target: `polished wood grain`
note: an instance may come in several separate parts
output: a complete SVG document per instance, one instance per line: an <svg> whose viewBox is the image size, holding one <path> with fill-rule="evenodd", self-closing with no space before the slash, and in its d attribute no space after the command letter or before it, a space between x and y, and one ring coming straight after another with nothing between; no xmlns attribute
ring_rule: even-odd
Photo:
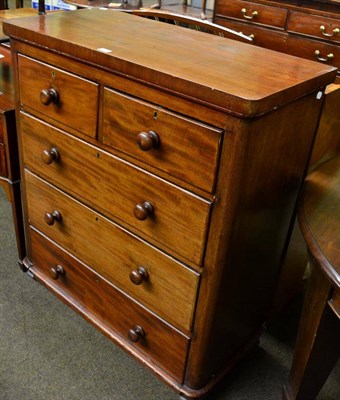
<svg viewBox="0 0 340 400"><path fill-rule="evenodd" d="M216 3L215 12L216 16L222 15L236 19L258 24L272 26L283 29L285 26L288 12L284 9L270 6L266 6L262 4L258 4L251 2L236 0L229 0L227 1L220 1Z"/></svg>
<svg viewBox="0 0 340 400"><path fill-rule="evenodd" d="M148 164L152 164L157 168L165 171L169 174L191 183L209 192L213 192L216 171L218 163L222 131L215 128L170 112L165 109L105 88L104 99L104 109L103 142ZM154 145L151 138L150 148L145 149L141 148L141 144L138 144L138 136L144 132L154 132L157 136Z"/></svg>
<svg viewBox="0 0 340 400"><path fill-rule="evenodd" d="M321 117L310 162L310 167L313 169L319 164L328 160L329 159L334 157L340 153L340 115L339 111L340 97L340 84L333 84L327 86L325 93L325 98Z"/></svg>
<svg viewBox="0 0 340 400"><path fill-rule="evenodd" d="M299 216L299 220L301 227L307 246L314 258L316 258L322 270L329 278L334 286L340 289L340 244L339 215L340 205L339 201L340 195L340 155L323 164L307 177L306 182L306 186L303 193L303 201Z"/></svg>
<svg viewBox="0 0 340 400"><path fill-rule="evenodd" d="M287 53L297 55L297 56L316 61L326 64L333 65L338 68L340 67L340 46L331 43L327 43L316 41L316 40L290 36L287 41Z"/></svg>
<svg viewBox="0 0 340 400"><path fill-rule="evenodd" d="M293 32L300 33L309 36L315 37L320 39L338 42L340 41L340 19L331 18L327 18L323 16L313 15L307 15L304 13L296 12L292 12L290 15L289 22L287 27L288 31Z"/></svg>
<svg viewBox="0 0 340 400"><path fill-rule="evenodd" d="M247 2L236 0L232 2L224 0L216 0L214 13L213 22L244 32L248 35L255 34L253 44L300 57L321 62L326 62L339 68L340 13L339 4L327 1L271 0L254 0ZM260 25L261 8L270 10L271 15L264 23L267 30L257 30L255 25ZM257 15L250 19L240 17L239 9L243 4L247 4L247 11L250 14L257 11ZM234 25L236 20L241 24L238 28ZM281 41L278 36L278 31L282 32ZM277 40L273 41L273 35ZM254 29L251 33L252 25ZM286 18L282 19L284 14Z"/></svg>
<svg viewBox="0 0 340 400"><path fill-rule="evenodd" d="M42 180L27 172L26 177L26 182L28 198L29 223L38 229L89 265L100 274L112 282L116 283L128 293L177 326L188 331L191 327L199 278L198 274L135 237L100 215L83 206L53 187L45 184ZM147 270L149 279L141 284L136 286L130 279L130 273L138 267L143 267ZM61 218L51 225L45 222L45 213L57 210Z"/></svg>
<svg viewBox="0 0 340 400"><path fill-rule="evenodd" d="M339 103L340 105L340 85L335 84L327 85L323 102L323 108L315 138L312 152L307 171L311 172L324 162L334 157L340 153L340 124ZM307 262L308 262L305 242L302 236L297 220L296 220L287 252L275 297L272 314L275 315L286 306L289 301L302 292L306 282L304 278L306 269Z"/></svg>
<svg viewBox="0 0 340 400"><path fill-rule="evenodd" d="M235 30L239 31L248 36L253 38L252 44L256 46L261 46L273 50L280 51L287 54L287 40L288 34L280 30L271 30L268 28L251 24L246 24L232 20L226 20L222 18L216 18L215 23L223 26L227 26Z"/></svg>
<svg viewBox="0 0 340 400"><path fill-rule="evenodd" d="M189 338L139 305L87 266L65 252L50 241L44 238L35 231L31 231L32 245L30 252L30 258L33 263L32 271L38 279L49 284L54 292L65 293L72 298L72 302L78 303L78 307L85 313L94 314L99 320L99 325L119 335L129 346L133 346L138 352L144 355L146 364L151 359L169 374L178 380L182 381ZM145 336L141 340L133 341L129 339L129 332L136 324L144 328ZM64 272L57 281L50 277L49 269L61 264Z"/></svg>
<svg viewBox="0 0 340 400"><path fill-rule="evenodd" d="M202 382L208 383L215 372L226 370L232 366L234 357L240 356L261 332L262 322L269 314L281 265L286 255L285 241L289 240L291 225L294 221L294 211L300 186L312 144L319 111L320 103L312 94L258 120L241 124L235 122L232 135L227 136L220 166L222 173L219 177L217 184L220 202L213 207L211 224L216 228L210 231L205 259L205 267L206 279L202 279L196 313L201 317L195 321L194 331L199 332L192 340L187 369L186 384L197 389L202 388ZM233 191L223 191L226 181ZM308 119L301 118L301 112L306 112ZM304 135L297 136L297 132L304 132ZM223 342L216 339L224 336Z"/></svg>
<svg viewBox="0 0 340 400"><path fill-rule="evenodd" d="M64 71L59 68L54 68L41 62L37 62L26 57L19 57L19 66L21 102L23 106L30 108L32 113L36 115L48 115L49 118L55 119L67 126L71 126L88 136L95 137L96 135L98 96L98 85Z"/></svg>
<svg viewBox="0 0 340 400"><path fill-rule="evenodd" d="M339 228L340 214L340 155L322 164L307 177L299 212L299 220L303 236L308 249L310 262L313 268L305 298L294 354L289 381L284 393L284 398L290 400L302 400L316 397L340 355L340 317L338 310L340 291L340 232Z"/></svg>
<svg viewBox="0 0 340 400"><path fill-rule="evenodd" d="M148 240L156 244L160 243L170 252L201 265L209 217L211 202L194 195L141 170L128 163L101 150L37 120L25 114L21 114L21 120L24 148L24 162L31 170L46 177L53 183L98 209L105 215L128 226L136 232L141 232L145 234ZM146 214L144 219L136 217L134 213L135 207L146 202L151 203L154 212L150 215ZM44 151L57 147L61 160L47 164L41 158ZM191 226L195 226L194 232Z"/></svg>
<svg viewBox="0 0 340 400"><path fill-rule="evenodd" d="M18 68L18 58L26 57L98 84L97 137L84 136L71 124L67 126L45 114L32 116L34 110L17 99L24 180L25 211L28 243L34 242L32 230L48 237L60 249L52 266L48 266L45 273L33 266L30 254L24 261L24 267L61 298L183 395L193 399L204 396L228 370L254 346L269 310L291 230L298 195L306 169L322 105L324 87L334 79L336 72L334 68L237 42L124 14L99 10L82 10L73 12L5 23L5 30L11 35L14 64ZM214 147L207 176L214 174L214 185L198 185L198 180L189 182L137 157L133 154L103 142L106 115L105 92L109 90L134 99L136 107L124 105L123 109L143 119L139 104L166 110L168 115L204 128L181 151L193 160L190 151L207 142ZM131 343L100 320L102 314L90 312L75 300L78 290L76 281L69 292L56 289L68 275L61 251L87 264L97 274L140 303L141 310L156 314L181 331L190 342L187 352L180 352L176 377L159 362L158 354L134 351L134 343L141 345L149 332L141 321L132 321L127 330ZM162 132L143 127L137 134L143 133L134 146L147 154L162 145ZM158 202L148 196L137 198L128 209L124 193L128 195L136 191L159 196ZM162 234L154 235L140 228L140 224L153 224L162 224ZM159 293L151 298L144 293L156 276ZM57 210L61 217L50 225L45 222L45 214L54 215ZM180 124L176 121L169 132L181 147L178 134L174 132ZM128 125L121 116L115 119L111 129L122 123L126 132ZM205 155L198 154L198 160L206 164ZM19 88L20 74L16 72L16 81ZM58 266L63 266L64 274L58 272ZM209 57L202 56L208 47ZM91 27L91 35L84 34Z"/></svg>
<svg viewBox="0 0 340 400"><path fill-rule="evenodd" d="M252 116L261 114L273 108L273 103L279 106L300 96L306 91L312 91L324 86L335 78L336 70L328 66L321 67L317 64L312 64L305 60L290 58L279 53L269 53L265 50L212 35L207 38L205 33L187 30L127 14L126 13L97 10L79 10L74 13L59 13L15 20L4 21L4 32L14 37L20 36L22 40L31 40L31 30L35 30L35 40L39 40L39 46L53 48L55 52L64 52L66 46L75 58L99 65L108 65L133 79L146 81L153 85L162 86L164 90L180 93L182 97L195 99L195 101L223 109L238 115ZM281 65L280 74L286 76L285 80L277 79L277 65ZM202 61L200 55L205 54L209 40L209 56ZM132 22L133 29L127 30L124 36L119 35ZM94 29L92 20L96 18L101 21ZM199 82L193 81L191 76L200 76ZM92 31L92 35L82 35L84 31ZM120 37L119 47L115 41L116 36ZM190 62L172 62L175 60L190 60ZM77 24L72 23L76 12ZM233 76L233 79L225 79L226 76ZM143 35L135 34L143 30ZM110 52L97 50L104 48ZM140 65L137 69L132 65ZM262 80L265 72L266 79ZM276 96L272 93L281 93ZM106 35L109 30L111 35ZM134 47L134 52L129 51Z"/></svg>

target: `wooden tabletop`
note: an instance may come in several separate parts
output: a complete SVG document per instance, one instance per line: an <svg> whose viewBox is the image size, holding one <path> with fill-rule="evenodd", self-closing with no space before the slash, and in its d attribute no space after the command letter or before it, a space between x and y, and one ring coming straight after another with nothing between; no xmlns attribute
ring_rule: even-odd
<svg viewBox="0 0 340 400"><path fill-rule="evenodd" d="M307 177L304 191L299 212L299 223L308 248L325 273L331 280L333 285L340 289L340 155L321 165Z"/></svg>
<svg viewBox="0 0 340 400"><path fill-rule="evenodd" d="M68 54L82 61L113 70L119 73L185 97L243 117L259 115L324 87L335 79L336 71L333 67L213 35L159 22L117 11L94 9L83 9L79 10L4 21L4 30L7 35L59 53Z"/></svg>
<svg viewBox="0 0 340 400"><path fill-rule="evenodd" d="M8 38L3 32L2 25L2 21L5 19L10 19L24 17L35 15L38 13L37 9L29 8L17 8L19 9L14 9L0 10L0 41L7 40L8 40Z"/></svg>

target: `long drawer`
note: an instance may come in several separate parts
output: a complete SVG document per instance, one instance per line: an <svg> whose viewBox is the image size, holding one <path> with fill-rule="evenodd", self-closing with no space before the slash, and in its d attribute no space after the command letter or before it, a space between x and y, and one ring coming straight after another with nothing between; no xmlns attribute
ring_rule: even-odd
<svg viewBox="0 0 340 400"><path fill-rule="evenodd" d="M100 274L114 283L138 300L181 329L190 330L195 303L199 278L198 274L161 252L145 243L97 213L86 207L26 170L25 176L28 204L28 211L29 223L96 270ZM145 279L140 271L141 266L149 275Z"/></svg>
<svg viewBox="0 0 340 400"><path fill-rule="evenodd" d="M230 0L226 1L221 1L217 2L215 10L216 16L228 17L253 23L284 29L288 13L286 9L260 4L238 0Z"/></svg>
<svg viewBox="0 0 340 400"><path fill-rule="evenodd" d="M133 231L145 234L151 242L163 244L168 252L173 252L199 265L202 259L211 203L138 168L87 143L36 119L22 113L21 118L24 158L25 165L58 186L94 207L112 219L128 224ZM53 157L54 149L58 155Z"/></svg>
<svg viewBox="0 0 340 400"><path fill-rule="evenodd" d="M85 79L52 66L32 59L19 54L18 59L20 94L20 101L22 106L42 118L47 117L64 125L72 128L87 136L96 137L99 88L98 84Z"/></svg>
<svg viewBox="0 0 340 400"><path fill-rule="evenodd" d="M337 42L340 42L340 19L331 18L327 18L323 16L308 14L294 11L290 13L289 21L287 27L288 31L326 40Z"/></svg>
<svg viewBox="0 0 340 400"><path fill-rule="evenodd" d="M194 120L179 115L154 105L107 88L104 91L104 105L103 142L154 167L193 185L209 192L213 191L219 154L222 131Z"/></svg>
<svg viewBox="0 0 340 400"><path fill-rule="evenodd" d="M33 264L33 272L37 278L45 283L62 298L72 299L71 304L87 318L92 321L106 332L120 338L119 343L124 347L132 348L144 358L144 362L158 365L181 382L182 381L189 339L186 335L182 334L135 302L85 265L39 234L31 229L31 244L30 257Z"/></svg>
<svg viewBox="0 0 340 400"><path fill-rule="evenodd" d="M216 18L215 23L226 27L242 33L248 36L253 38L252 44L258 46L283 52L287 52L287 43L288 33L280 31L253 25L242 22L238 22L221 18Z"/></svg>
<svg viewBox="0 0 340 400"><path fill-rule="evenodd" d="M288 38L287 45L287 52L294 55L308 59L320 62L340 68L340 47L338 44L326 43L304 37L299 37L295 35L290 34Z"/></svg>

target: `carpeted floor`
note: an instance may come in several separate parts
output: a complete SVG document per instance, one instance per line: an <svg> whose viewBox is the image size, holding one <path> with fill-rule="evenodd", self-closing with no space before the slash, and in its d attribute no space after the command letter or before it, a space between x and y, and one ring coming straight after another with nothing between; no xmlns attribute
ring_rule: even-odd
<svg viewBox="0 0 340 400"><path fill-rule="evenodd" d="M178 399L178 395L156 378L153 374L131 358L56 298L47 290L21 272L17 264L17 257L10 205L7 201L2 188L0 186L0 400L171 400ZM298 316L301 301L296 301L277 320L273 322L262 336L258 347L242 362L233 370L229 377L209 396L209 400L281 400L281 386L286 381L290 366ZM340 400L340 367L339 362L319 396L317 400Z"/></svg>

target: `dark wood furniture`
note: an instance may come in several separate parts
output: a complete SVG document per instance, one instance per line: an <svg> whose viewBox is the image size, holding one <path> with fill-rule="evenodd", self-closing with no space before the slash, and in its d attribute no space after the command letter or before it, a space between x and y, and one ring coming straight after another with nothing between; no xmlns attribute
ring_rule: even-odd
<svg viewBox="0 0 340 400"><path fill-rule="evenodd" d="M37 10L32 8L18 8L14 9L9 9L1 10L0 13L0 41L3 42L8 42L9 38L3 33L2 25L2 21L5 19L11 19L15 18L26 17L31 15L35 15L37 14Z"/></svg>
<svg viewBox="0 0 340 400"><path fill-rule="evenodd" d="M267 0L215 0L213 22L240 32L251 37L253 45L271 49L340 68L340 2L329 0ZM279 282L276 296L273 306L273 315L277 314L294 296L302 290L304 284L303 277L307 261L304 243L296 221ZM338 134L340 123L340 73L338 70L337 85L332 85L326 90L325 107L319 128L313 154L309 165L310 171L321 161L326 160L330 156L336 154L339 143Z"/></svg>
<svg viewBox="0 0 340 400"><path fill-rule="evenodd" d="M293 360L288 386L284 389L284 400L308 400L316 397L334 365L340 356L340 155L323 164L307 177L299 214L299 221L303 236L307 245L312 272L308 285Z"/></svg>
<svg viewBox="0 0 340 400"><path fill-rule="evenodd" d="M157 1L149 0L139 1L130 1L119 3L112 2L111 0L66 0L65 2L72 5L76 6L78 8L101 8L105 7L112 10L119 10L126 11L139 10L141 9L150 11L155 10L155 6L157 3ZM199 8L186 5L185 2L178 1L177 3L174 1L168 0L170 1L163 1L160 7L162 11L166 11L178 14L179 15L189 16L201 19L203 12L205 19L212 20L212 10L203 10Z"/></svg>
<svg viewBox="0 0 340 400"><path fill-rule="evenodd" d="M17 97L17 115L28 254L21 264L30 276L42 283L115 342L153 371L182 395L189 398L203 396L256 343L271 303L289 229L320 114L324 88L337 76L334 68L248 45L243 43L119 12L86 9L68 13L50 14L4 22L4 32L11 37Z"/></svg>
<svg viewBox="0 0 340 400"><path fill-rule="evenodd" d="M25 246L21 205L19 160L17 147L16 126L15 115L14 92L12 76L11 57L9 47L0 44L0 74L1 78L0 89L0 185L5 189L6 195L12 206L16 236L19 255L21 259L25 256Z"/></svg>
<svg viewBox="0 0 340 400"><path fill-rule="evenodd" d="M340 114L339 110L340 104L340 84L332 84L327 86L325 92L323 108L311 156L308 167L308 172L312 172L320 164L340 154ZM297 219L295 220L294 227L284 263L273 303L272 316L276 315L295 297L303 291L306 282L305 273L308 260L305 248L305 243L300 230Z"/></svg>
<svg viewBox="0 0 340 400"><path fill-rule="evenodd" d="M335 66L340 68L340 5L339 1L325 0L316 1L312 0L252 0L248 1L238 0L215 0L215 5L213 22L244 33L253 37L253 44L259 46L271 49Z"/></svg>

